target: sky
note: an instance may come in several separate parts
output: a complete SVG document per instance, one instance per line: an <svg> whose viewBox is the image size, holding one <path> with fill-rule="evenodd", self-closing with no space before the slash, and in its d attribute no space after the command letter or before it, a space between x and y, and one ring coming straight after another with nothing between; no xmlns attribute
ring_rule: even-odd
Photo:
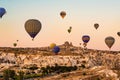
<svg viewBox="0 0 120 80"><path fill-rule="evenodd" d="M0 47L13 47L13 43L17 40L19 40L18 45L18 47L41 47L48 46L52 43L57 43L55 44L59 45L63 44L66 41L72 42L74 46L80 46L79 43L83 43L81 39L83 35L88 35L90 36L90 40L87 46L87 47L91 49L108 50L108 48L105 43L104 41L107 36L111 36L115 38L115 42L111 49L112 50L119 51L120 49L120 38L117 34L120 30L120 0L0 0L0 7L4 7L5 8L7 12L0 21ZM25 30L24 26L25 22L30 19L35 19L39 20L42 24L42 28L41 30L35 38L33 42L31 38ZM66 11L67 14L63 20L60 15L59 15L61 11ZM96 30L93 25L95 24L93 23L99 23L100 27ZM70 34L66 31L71 25L72 27L72 31Z"/></svg>

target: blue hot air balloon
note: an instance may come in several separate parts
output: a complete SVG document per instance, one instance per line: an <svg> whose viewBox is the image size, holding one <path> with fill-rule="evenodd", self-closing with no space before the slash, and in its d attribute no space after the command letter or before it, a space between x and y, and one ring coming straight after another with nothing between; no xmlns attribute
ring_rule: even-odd
<svg viewBox="0 0 120 80"><path fill-rule="evenodd" d="M82 39L84 43L88 43L90 39L91 38L87 35L84 35L82 38Z"/></svg>
<svg viewBox="0 0 120 80"><path fill-rule="evenodd" d="M2 17L6 12L5 8L0 8L0 18L2 18Z"/></svg>
<svg viewBox="0 0 120 80"><path fill-rule="evenodd" d="M55 54L59 54L58 53L60 50L61 49L57 46L56 45L53 49L53 51Z"/></svg>

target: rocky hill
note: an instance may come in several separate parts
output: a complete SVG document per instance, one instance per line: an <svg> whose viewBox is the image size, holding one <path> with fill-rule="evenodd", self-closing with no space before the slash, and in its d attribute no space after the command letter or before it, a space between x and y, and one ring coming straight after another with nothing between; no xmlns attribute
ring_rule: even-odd
<svg viewBox="0 0 120 80"><path fill-rule="evenodd" d="M118 51L103 51L99 50L85 49L80 47L76 47L71 44L66 43L62 45L59 45L61 49L61 50L58 55L55 55L49 47L33 48L19 48L1 47L0 50L0 70L2 74L2 71L8 68L13 69L16 71L19 71L21 68L25 73L29 71L28 68L34 65L38 67L38 68L45 67L49 65L50 66L54 66L56 64L64 66L77 66L79 71L79 67L82 65L83 65L89 70L94 67L99 66L103 66L107 67L108 70L113 70L120 71L120 52ZM34 73L39 73L39 69L35 70L34 69ZM119 75L120 77L120 73L116 73L118 77ZM78 80L76 79L70 79L73 80ZM88 80L86 79L80 79L83 80ZM104 69L102 72L103 72L106 70ZM60 79L55 79L58 80ZM60 80L62 80L61 78Z"/></svg>

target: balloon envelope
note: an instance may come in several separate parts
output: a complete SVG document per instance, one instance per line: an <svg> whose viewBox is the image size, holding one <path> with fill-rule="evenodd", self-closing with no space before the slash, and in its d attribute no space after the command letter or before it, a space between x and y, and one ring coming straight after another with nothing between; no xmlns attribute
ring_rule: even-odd
<svg viewBox="0 0 120 80"><path fill-rule="evenodd" d="M13 43L13 46L16 47L17 45L17 43Z"/></svg>
<svg viewBox="0 0 120 80"><path fill-rule="evenodd" d="M60 15L63 19L66 15L66 12L65 11L61 11L60 14Z"/></svg>
<svg viewBox="0 0 120 80"><path fill-rule="evenodd" d="M0 18L2 18L2 17L6 12L5 8L0 8Z"/></svg>
<svg viewBox="0 0 120 80"><path fill-rule="evenodd" d="M115 39L113 37L109 36L110 37L106 37L105 40L106 45L110 48L112 47L115 41Z"/></svg>
<svg viewBox="0 0 120 80"><path fill-rule="evenodd" d="M71 25L67 31L69 32L67 33L71 33L72 28Z"/></svg>
<svg viewBox="0 0 120 80"><path fill-rule="evenodd" d="M117 35L120 36L120 32L117 32Z"/></svg>
<svg viewBox="0 0 120 80"><path fill-rule="evenodd" d="M87 35L84 35L82 38L82 39L84 43L88 43L90 39L91 38Z"/></svg>
<svg viewBox="0 0 120 80"><path fill-rule="evenodd" d="M71 29L68 29L68 33L72 32L71 31Z"/></svg>
<svg viewBox="0 0 120 80"><path fill-rule="evenodd" d="M94 24L95 29L97 29L99 26L99 24L97 23Z"/></svg>
<svg viewBox="0 0 120 80"><path fill-rule="evenodd" d="M60 50L61 49L57 46L56 45L53 49L53 51L56 55Z"/></svg>
<svg viewBox="0 0 120 80"><path fill-rule="evenodd" d="M72 29L71 25L69 28L70 29Z"/></svg>
<svg viewBox="0 0 120 80"><path fill-rule="evenodd" d="M50 49L51 47L52 49L57 45L55 43L51 43L50 45Z"/></svg>
<svg viewBox="0 0 120 80"><path fill-rule="evenodd" d="M20 40L15 40L18 42Z"/></svg>
<svg viewBox="0 0 120 80"><path fill-rule="evenodd" d="M25 22L25 29L26 31L30 36L31 37L34 39L36 35L40 32L42 26L40 21L35 19L29 19L29 20Z"/></svg>

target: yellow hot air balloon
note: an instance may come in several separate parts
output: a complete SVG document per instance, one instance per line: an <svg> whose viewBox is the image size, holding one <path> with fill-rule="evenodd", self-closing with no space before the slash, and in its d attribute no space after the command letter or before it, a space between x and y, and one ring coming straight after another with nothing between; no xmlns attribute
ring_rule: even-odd
<svg viewBox="0 0 120 80"><path fill-rule="evenodd" d="M52 49L57 45L55 43L51 43L50 46L51 50Z"/></svg>
<svg viewBox="0 0 120 80"><path fill-rule="evenodd" d="M113 45L115 41L115 39L113 37L109 36L105 38L105 42L106 44L109 48L110 50Z"/></svg>
<svg viewBox="0 0 120 80"><path fill-rule="evenodd" d="M65 11L61 11L60 14L60 15L64 20L65 15L66 17L66 12Z"/></svg>

